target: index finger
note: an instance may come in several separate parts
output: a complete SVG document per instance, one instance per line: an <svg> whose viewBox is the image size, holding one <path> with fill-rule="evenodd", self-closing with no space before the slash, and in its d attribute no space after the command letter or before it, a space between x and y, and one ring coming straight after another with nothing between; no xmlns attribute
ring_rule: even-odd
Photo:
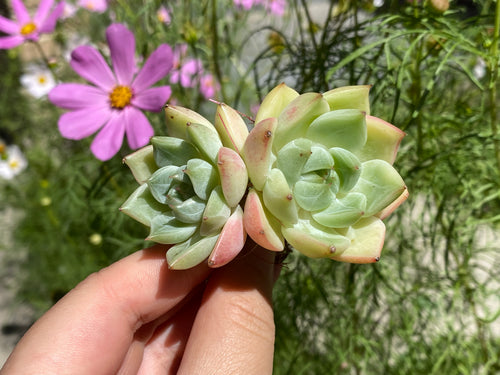
<svg viewBox="0 0 500 375"><path fill-rule="evenodd" d="M119 369L133 339L135 331L144 324L161 316L181 302L193 289L207 278L210 272L206 264L202 264L190 270L176 271L168 269L165 258L166 246L157 246L137 252L88 277L64 297L33 325L21 340L7 361L2 371L6 374L13 373L103 374L114 373Z"/></svg>

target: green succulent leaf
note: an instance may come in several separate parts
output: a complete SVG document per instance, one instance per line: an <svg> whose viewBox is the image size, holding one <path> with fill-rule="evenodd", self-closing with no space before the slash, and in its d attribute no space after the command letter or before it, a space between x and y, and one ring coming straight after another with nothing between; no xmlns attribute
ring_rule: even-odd
<svg viewBox="0 0 500 375"><path fill-rule="evenodd" d="M323 182L319 183L301 180L294 184L293 195L298 205L303 209L309 211L315 211L324 209L330 205L335 196L330 189L330 185Z"/></svg>
<svg viewBox="0 0 500 375"><path fill-rule="evenodd" d="M207 126L213 126L206 118L194 111L190 109L179 106L176 106L168 104L164 108L166 123L167 132L169 136L183 139L188 141L187 128L188 124L196 123L199 124L203 124Z"/></svg>
<svg viewBox="0 0 500 375"><path fill-rule="evenodd" d="M305 164L302 169L302 173L306 173L314 171L317 171L325 169L332 169L334 164L334 160L332 156L328 150L324 147L320 145L314 145L310 148L311 153Z"/></svg>
<svg viewBox="0 0 500 375"><path fill-rule="evenodd" d="M187 240L174 246L167 251L166 257L170 268L178 270L191 268L199 264L208 258L214 247L219 236L218 235L203 237L198 234L195 234Z"/></svg>
<svg viewBox="0 0 500 375"><path fill-rule="evenodd" d="M208 199L211 192L214 188L219 182L219 176L216 168L209 163L204 160L200 159L192 159L188 161L186 168L184 172L189 178L192 184L194 191L198 197L204 200Z"/></svg>
<svg viewBox="0 0 500 375"><path fill-rule="evenodd" d="M216 234L219 232L227 221L231 214L231 210L224 197L221 186L217 186L211 193L206 205L203 215L200 230L200 235L205 236Z"/></svg>
<svg viewBox="0 0 500 375"><path fill-rule="evenodd" d="M337 147L343 148L353 152L361 149L366 142L367 136L365 113L356 109L341 109L325 113L314 120L310 125L307 131L306 137L316 142L324 145L328 148Z"/></svg>
<svg viewBox="0 0 500 375"><path fill-rule="evenodd" d="M312 216L318 223L331 228L338 228L347 227L354 224L364 215L364 211L366 208L367 199L363 194L352 192L341 198L333 200L329 207L323 210L312 214Z"/></svg>
<svg viewBox="0 0 500 375"><path fill-rule="evenodd" d="M337 252L344 251L351 243L350 239L342 235L334 229L323 226L317 223L311 218L306 215L302 215L295 225L282 227L282 232L285 238L290 244L294 248L307 256L315 258L324 257L330 257Z"/></svg>
<svg viewBox="0 0 500 375"><path fill-rule="evenodd" d="M130 169L134 177L139 184L142 184L146 182L148 178L152 175L157 168L153 154L153 146L149 145L144 147L125 157L123 161Z"/></svg>
<svg viewBox="0 0 500 375"><path fill-rule="evenodd" d="M379 159L384 160L392 164L394 163L399 146L405 134L404 132L391 124L379 118L371 116L367 116L366 120L367 128L367 141L363 148L356 153L361 161L365 161L375 159Z"/></svg>
<svg viewBox="0 0 500 375"><path fill-rule="evenodd" d="M292 192L282 171L276 168L271 170L263 190L263 202L270 212L279 220L283 223L294 223L297 219L297 211Z"/></svg>
<svg viewBox="0 0 500 375"><path fill-rule="evenodd" d="M369 93L371 86L369 85L355 85L353 86L346 86L335 88L324 93L323 95L329 105L331 110L346 109L358 109L364 112L368 115L370 114Z"/></svg>
<svg viewBox="0 0 500 375"><path fill-rule="evenodd" d="M249 178L256 189L262 191L264 185L268 174L274 161L274 156L272 153L272 147L275 137L275 130L277 126L277 118L269 118L258 122L250 132L244 144L243 148L242 157L246 164Z"/></svg>
<svg viewBox="0 0 500 375"><path fill-rule="evenodd" d="M195 224L200 222L203 216L203 213L205 209L206 202L198 197L194 196L194 197L187 199L183 201L177 200L171 200L167 202L172 210L176 218L182 222L190 224Z"/></svg>
<svg viewBox="0 0 500 375"><path fill-rule="evenodd" d="M329 110L329 105L320 93L306 93L299 96L290 102L281 113L278 118L278 125L276 131L276 138L273 144L273 149L276 151L280 150L285 144L295 139L305 137L308 128L313 121L315 119Z"/></svg>
<svg viewBox="0 0 500 375"><path fill-rule="evenodd" d="M291 187L299 180L304 167L308 160L311 154L311 147L313 146L313 142L304 138L299 138L288 143L278 152L276 160L276 167L282 171L286 178L286 179Z"/></svg>
<svg viewBox="0 0 500 375"><path fill-rule="evenodd" d="M206 125L193 123L188 125L187 130L188 136L190 140L199 150L203 155L209 161L215 166L217 162L217 156L220 148L223 146L219 136L216 130L212 125L208 126Z"/></svg>
<svg viewBox="0 0 500 375"><path fill-rule="evenodd" d="M361 166L362 164L356 156L350 152L341 148L335 147L328 150L333 157L334 161L334 168L340 180L340 184L339 193L347 193L354 187L358 180L361 174Z"/></svg>
<svg viewBox="0 0 500 375"><path fill-rule="evenodd" d="M377 262L380 258L380 254L384 243L385 235L385 225L381 220L375 217L368 217L360 220L350 228L346 235L351 241L350 246L343 251L334 253L330 258L340 261L354 263L372 263Z"/></svg>
<svg viewBox="0 0 500 375"><path fill-rule="evenodd" d="M148 179L147 184L153 196L159 203L166 204L167 202L167 196L169 192L174 181L181 179L182 181L183 175L182 169L176 166L170 165L171 166L166 166L159 169Z"/></svg>
<svg viewBox="0 0 500 375"><path fill-rule="evenodd" d="M370 216L374 215L385 208L401 195L406 188L405 184L398 172L387 162L382 160L371 160L363 163L360 177L356 185L351 191L361 193L367 197L367 206L365 212L365 216Z"/></svg>
<svg viewBox="0 0 500 375"><path fill-rule="evenodd" d="M167 244L176 244L185 241L195 233L199 226L195 224L188 224L181 222L175 218L175 216L164 213L155 217L151 221L151 228L150 233L147 239L158 243Z"/></svg>
<svg viewBox="0 0 500 375"><path fill-rule="evenodd" d="M154 198L146 184L143 184L138 187L121 206L120 211L147 226L151 226L151 221L157 216L162 214L166 209L166 207L160 203Z"/></svg>
<svg viewBox="0 0 500 375"><path fill-rule="evenodd" d="M197 149L193 145L186 141L179 138L160 136L152 137L151 142L154 148L154 158L158 167L162 167L170 165L180 166L185 165L189 159L200 158L201 156Z"/></svg>
<svg viewBox="0 0 500 375"><path fill-rule="evenodd" d="M265 119L270 118L278 117L285 107L293 100L299 96L299 93L285 84L281 83L271 90L265 97L256 115L255 122L256 124Z"/></svg>

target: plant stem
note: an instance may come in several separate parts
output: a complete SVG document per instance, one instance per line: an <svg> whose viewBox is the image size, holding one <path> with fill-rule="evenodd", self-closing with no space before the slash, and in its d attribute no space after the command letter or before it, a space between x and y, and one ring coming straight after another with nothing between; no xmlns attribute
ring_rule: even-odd
<svg viewBox="0 0 500 375"><path fill-rule="evenodd" d="M58 80L55 72L53 67L43 49L38 41L33 41L32 43L34 44L46 66L49 70L54 79L55 82L59 81Z"/></svg>
<svg viewBox="0 0 500 375"><path fill-rule="evenodd" d="M490 74L489 96L490 104L490 122L492 133L498 172L500 170L500 141L498 133L498 125L497 127L498 115L496 102L497 96L497 85L496 85L498 74L498 68L499 60L498 47L500 32L500 1L496 1L494 31L493 40L490 49L490 53L491 57L489 66Z"/></svg>

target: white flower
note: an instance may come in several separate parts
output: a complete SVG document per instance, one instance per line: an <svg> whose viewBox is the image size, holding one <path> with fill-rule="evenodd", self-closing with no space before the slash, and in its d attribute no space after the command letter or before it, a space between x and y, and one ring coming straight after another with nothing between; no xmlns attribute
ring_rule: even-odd
<svg viewBox="0 0 500 375"><path fill-rule="evenodd" d="M39 67L39 66L32 65L27 68L26 73L21 76L20 79L22 86L27 90L29 94L36 98L40 98L48 94L51 89L55 87L56 83L53 76L50 71L46 68Z"/></svg>
<svg viewBox="0 0 500 375"><path fill-rule="evenodd" d="M28 164L26 159L21 151L18 146L14 145L9 145L11 146L6 146L4 152L1 153L0 162L0 176L1 178L9 180L21 172L26 168Z"/></svg>
<svg viewBox="0 0 500 375"><path fill-rule="evenodd" d="M474 65L473 72L474 76L478 79L483 79L486 74L486 64L485 62L482 58L478 58L478 59L475 66Z"/></svg>
<svg viewBox="0 0 500 375"><path fill-rule="evenodd" d="M76 13L78 9L75 5L66 2L64 6L63 14L61 18L65 19L73 17Z"/></svg>

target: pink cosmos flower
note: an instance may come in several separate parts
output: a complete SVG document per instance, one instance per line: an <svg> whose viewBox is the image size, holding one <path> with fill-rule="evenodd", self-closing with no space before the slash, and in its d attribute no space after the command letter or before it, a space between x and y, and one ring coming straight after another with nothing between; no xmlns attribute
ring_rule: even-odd
<svg viewBox="0 0 500 375"><path fill-rule="evenodd" d="M195 86L197 82L196 79L198 75L202 73L203 69L203 64L199 59L189 58L176 70L172 72L170 82L174 84L179 83L183 87L189 88Z"/></svg>
<svg viewBox="0 0 500 375"><path fill-rule="evenodd" d="M220 86L219 84L213 75L209 73L203 75L200 79L200 91L206 100L207 99L213 98L215 95L216 91L220 90Z"/></svg>
<svg viewBox="0 0 500 375"><path fill-rule="evenodd" d="M247 10L251 9L254 4L254 0L233 0L233 1L235 5L243 8L246 10Z"/></svg>
<svg viewBox="0 0 500 375"><path fill-rule="evenodd" d="M269 0L269 1L266 7L272 13L278 16L282 16L285 12L286 2L286 0Z"/></svg>
<svg viewBox="0 0 500 375"><path fill-rule="evenodd" d="M57 86L49 92L49 98L52 103L70 111L62 115L57 124L63 137L75 140L79 140L98 132L91 145L91 150L97 158L104 161L114 156L120 150L125 134L131 149L136 149L147 144L154 132L148 120L141 110L159 112L172 93L169 86L150 87L168 74L172 66L172 48L166 44L160 45L148 58L136 75L135 42L134 36L123 24L111 24L106 31L114 73L101 54L91 46L80 46L73 51L70 65L80 75L95 86L76 83L64 83Z"/></svg>
<svg viewBox="0 0 500 375"><path fill-rule="evenodd" d="M171 19L170 14L166 7L162 5L157 11L156 14L158 20L163 23L167 25L168 25L171 23Z"/></svg>
<svg viewBox="0 0 500 375"><path fill-rule="evenodd" d="M55 28L58 18L61 17L64 9L64 1L59 2L52 11L54 0L41 0L38 8L33 18L29 14L25 6L21 0L12 0L11 5L17 22L0 16L0 31L10 35L0 37L0 49L8 49L16 47L26 41L37 41L41 33L51 33Z"/></svg>
<svg viewBox="0 0 500 375"><path fill-rule="evenodd" d="M104 13L107 9L108 7L107 0L79 0L78 3L79 6L88 10L92 12L100 13Z"/></svg>

